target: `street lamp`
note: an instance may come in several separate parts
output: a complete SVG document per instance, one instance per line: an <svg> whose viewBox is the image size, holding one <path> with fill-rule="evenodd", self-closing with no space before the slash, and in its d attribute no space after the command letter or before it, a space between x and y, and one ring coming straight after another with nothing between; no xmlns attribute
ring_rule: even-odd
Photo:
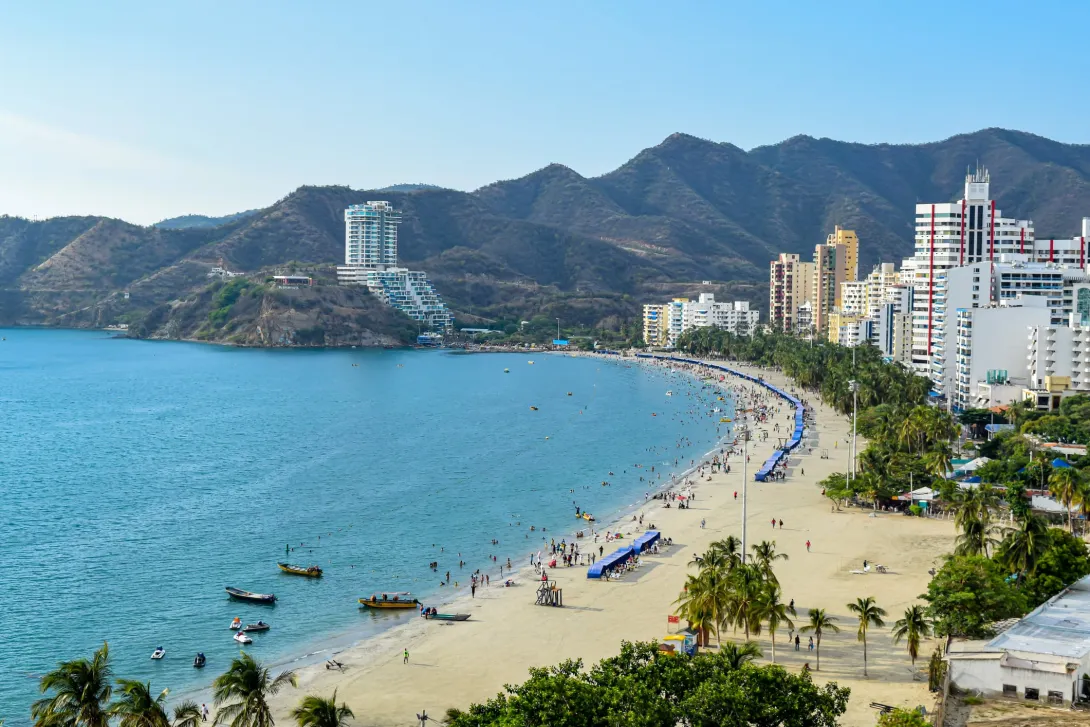
<svg viewBox="0 0 1090 727"><path fill-rule="evenodd" d="M855 480L857 436L857 405L858 383L855 379L849 381L849 385L853 395L852 440L849 450L851 459L851 479ZM853 360L854 358L854 348L853 350Z"/></svg>
<svg viewBox="0 0 1090 727"><path fill-rule="evenodd" d="M746 563L747 523L747 502L748 472L748 442L750 438L750 434L748 426L744 426L740 431L740 435L743 442L743 457L742 461L743 469L742 502L742 552L741 557L742 563Z"/></svg>
<svg viewBox="0 0 1090 727"><path fill-rule="evenodd" d="M560 319L556 317L557 325L557 340L561 340L560 327Z"/></svg>

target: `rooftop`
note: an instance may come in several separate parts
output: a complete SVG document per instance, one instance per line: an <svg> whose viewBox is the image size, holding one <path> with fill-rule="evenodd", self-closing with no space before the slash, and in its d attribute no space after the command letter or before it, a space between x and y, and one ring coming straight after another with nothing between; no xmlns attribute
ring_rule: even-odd
<svg viewBox="0 0 1090 727"><path fill-rule="evenodd" d="M1090 576L1086 576L989 641L985 647L987 651L1013 651L1052 655L1079 660L1090 654Z"/></svg>

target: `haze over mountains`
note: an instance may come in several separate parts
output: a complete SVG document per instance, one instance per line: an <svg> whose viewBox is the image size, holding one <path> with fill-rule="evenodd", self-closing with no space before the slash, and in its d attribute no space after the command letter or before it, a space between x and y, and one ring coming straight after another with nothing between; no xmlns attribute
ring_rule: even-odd
<svg viewBox="0 0 1090 727"><path fill-rule="evenodd" d="M403 211L399 253L405 265L427 271L459 319L479 321L544 314L592 325L610 316L634 317L644 301L696 290L702 280L712 280L718 293L742 296L766 308L768 261L781 251L806 255L838 224L858 231L861 242L861 271L880 261L897 261L911 251L915 202L958 199L966 169L979 163L991 171L992 191L1005 214L1034 219L1039 237L1075 235L1082 215L1090 215L1090 146L1063 144L1023 132L989 129L923 145L865 145L801 136L749 151L676 133L606 175L590 179L558 163L469 193L420 185L398 185L383 192L334 187L301 187L267 208L192 226L174 219L148 228L100 217L68 217L39 221L0 216L0 323L103 325L126 310L128 319L208 285L207 268L222 258L233 271L268 271L292 261L335 265L343 259L344 207L372 199L386 199ZM131 294L123 305L117 301L124 290Z"/></svg>

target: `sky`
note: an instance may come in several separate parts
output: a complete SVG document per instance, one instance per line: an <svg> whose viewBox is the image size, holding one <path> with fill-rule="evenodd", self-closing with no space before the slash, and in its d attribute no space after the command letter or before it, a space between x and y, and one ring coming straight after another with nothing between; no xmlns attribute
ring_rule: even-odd
<svg viewBox="0 0 1090 727"><path fill-rule="evenodd" d="M82 214L108 215L143 225L185 213L220 215L271 204L302 185L345 185L364 190L397 183L424 182L465 190L520 176L557 161L588 177L606 173L676 131L750 149L802 134L865 143L919 143L995 126L1028 131L1067 143L1090 143L1090 56L1087 48L1090 2L762 2L521 1L266 2L19 2L0 0L0 213L33 218Z"/></svg>

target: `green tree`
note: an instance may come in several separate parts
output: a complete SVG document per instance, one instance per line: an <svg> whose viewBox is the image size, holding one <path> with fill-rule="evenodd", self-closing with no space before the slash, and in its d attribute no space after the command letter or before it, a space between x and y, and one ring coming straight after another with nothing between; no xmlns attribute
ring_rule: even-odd
<svg viewBox="0 0 1090 727"><path fill-rule="evenodd" d="M824 496L831 501L831 511L835 510L837 511L841 510L843 505L853 494L847 483L845 474L837 472L830 475L816 484L822 488Z"/></svg>
<svg viewBox="0 0 1090 727"><path fill-rule="evenodd" d="M809 622L800 629L801 632L811 632L815 634L816 658L816 670L820 672L820 647L824 632L839 633L841 629L834 623L838 620L835 617L827 615L824 609L809 609L808 614Z"/></svg>
<svg viewBox="0 0 1090 727"><path fill-rule="evenodd" d="M774 563L778 560L788 560L788 555L784 553L776 553L776 541L764 541L752 547L754 559L754 563L763 579L769 583L778 585L778 581L774 573L773 568Z"/></svg>
<svg viewBox="0 0 1090 727"><path fill-rule="evenodd" d="M794 607L788 603L783 602L781 589L778 583L768 582L759 596L755 606L758 619L767 623L772 645L772 663L776 663L776 651L775 634L784 624L793 630L794 624L792 618L797 615Z"/></svg>
<svg viewBox="0 0 1090 727"><path fill-rule="evenodd" d="M228 670L213 681L213 697L217 711L213 725L229 722L230 727L272 727L274 723L268 701L286 685L296 686L296 678L293 672L284 672L273 678L269 671L244 651L238 658L233 660Z"/></svg>
<svg viewBox="0 0 1090 727"><path fill-rule="evenodd" d="M762 652L757 644L749 641L740 644L737 642L729 642L721 648L720 652L725 666L732 669L737 669L763 656Z"/></svg>
<svg viewBox="0 0 1090 727"><path fill-rule="evenodd" d="M112 694L111 671L108 643L104 643L94 654L91 659L79 659L60 663L56 669L44 675L40 681L40 689L43 694L53 694L32 704L31 715L37 727L108 727L110 702Z"/></svg>
<svg viewBox="0 0 1090 727"><path fill-rule="evenodd" d="M864 647L864 676L867 676L867 632L870 626L881 628L884 624L883 616L886 616L886 611L878 606L873 597L869 596L865 598L859 598L853 603L847 604L847 609L858 617L859 623L857 634L858 640L862 642Z"/></svg>
<svg viewBox="0 0 1090 727"><path fill-rule="evenodd" d="M1025 597L1027 606L1034 607L1044 602L1071 584L1090 573L1090 558L1085 541L1059 528L1048 528L1047 533L1047 545L1036 561L1034 570L1021 584L1021 590Z"/></svg>
<svg viewBox="0 0 1090 727"><path fill-rule="evenodd" d="M117 683L119 695L109 710L110 716L118 719L118 727L197 727L203 720L199 706L192 700L184 701L175 707L172 720L169 716L164 705L169 689L164 689L157 695L153 695L149 684L133 680L119 679Z"/></svg>
<svg viewBox="0 0 1090 727"><path fill-rule="evenodd" d="M923 608L914 604L905 610L903 618L895 622L892 634L894 643L899 643L904 640L913 665L919 655L919 650L922 640L931 636L931 624Z"/></svg>
<svg viewBox="0 0 1090 727"><path fill-rule="evenodd" d="M681 710L685 723L691 727L721 727L726 726L749 727L835 727L846 708L850 690L832 682L822 687L815 686L809 676L789 673L779 666L771 665L759 668L747 665L739 669L714 673L700 683L684 701Z"/></svg>
<svg viewBox="0 0 1090 727"><path fill-rule="evenodd" d="M1072 506L1081 492L1081 476L1078 470L1071 467L1056 467L1049 477L1049 491L1064 505L1069 532L1073 532L1071 513Z"/></svg>
<svg viewBox="0 0 1090 727"><path fill-rule="evenodd" d="M1033 573L1040 558L1047 549L1051 541L1047 524L1041 516L1030 513L1017 521L1017 525L1009 530L996 553L995 559L1007 567L1011 573L1024 574L1028 575Z"/></svg>
<svg viewBox="0 0 1090 727"><path fill-rule="evenodd" d="M1025 614L1025 598L1016 586L1006 580L1006 573L1001 566L982 556L950 556L929 583L927 592L920 597L928 602L927 615L932 619L936 636L952 635L968 638L982 638L988 635L988 627L992 622Z"/></svg>
<svg viewBox="0 0 1090 727"><path fill-rule="evenodd" d="M300 727L344 727L348 719L354 717L353 711L343 702L338 706L336 702L336 689L330 699L312 695L308 695L302 699L299 706L292 711L292 716Z"/></svg>
<svg viewBox="0 0 1090 727"><path fill-rule="evenodd" d="M880 714L877 723L877 727L930 727L930 722L917 710L909 710L901 708L895 708L890 712Z"/></svg>

